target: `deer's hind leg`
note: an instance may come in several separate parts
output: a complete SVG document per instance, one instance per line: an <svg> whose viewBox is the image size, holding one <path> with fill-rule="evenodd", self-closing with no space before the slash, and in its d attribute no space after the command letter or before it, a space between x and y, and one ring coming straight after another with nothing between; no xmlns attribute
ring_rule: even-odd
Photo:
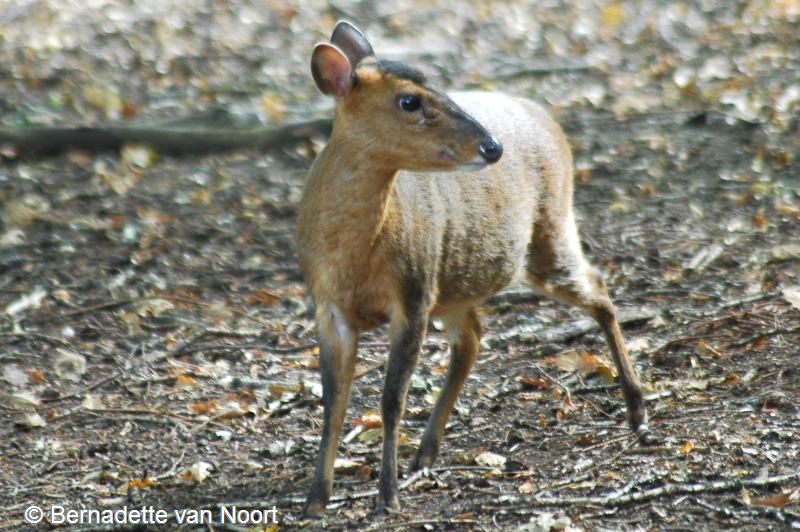
<svg viewBox="0 0 800 532"><path fill-rule="evenodd" d="M616 311L601 275L585 259L582 252L574 219L571 214L559 224L550 223L546 218L536 224L530 245L527 278L534 290L557 300L580 307L596 320L603 331L619 374L619 378L626 403L630 426L643 442L648 441L648 419L641 386L627 351L616 315Z"/></svg>

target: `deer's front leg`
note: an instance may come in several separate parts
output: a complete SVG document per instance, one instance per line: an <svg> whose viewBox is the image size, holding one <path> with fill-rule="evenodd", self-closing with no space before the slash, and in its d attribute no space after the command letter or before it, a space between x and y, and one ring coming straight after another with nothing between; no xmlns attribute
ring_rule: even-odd
<svg viewBox="0 0 800 532"><path fill-rule="evenodd" d="M450 340L450 362L445 381L427 425L415 458L409 470L414 471L427 467L432 467L434 461L438 455L446 424L468 375L477 356L480 345L481 328L479 319L474 306L464 311L455 312L445 317L444 321Z"/></svg>
<svg viewBox="0 0 800 532"><path fill-rule="evenodd" d="M333 465L350 395L356 359L358 332L347 323L339 309L331 304L320 304L317 310L317 322L319 333L321 378L323 387L324 425L318 458L312 483L304 508L305 515L315 517L322 514L331 495L333 480Z"/></svg>
<svg viewBox="0 0 800 532"><path fill-rule="evenodd" d="M382 397L383 439L382 464L379 483L378 507L399 508L399 499L397 483L397 444L400 423L404 410L409 380L414 371L420 350L427 330L428 308L424 303L416 302L409 309L408 305L402 318L395 318L392 325L392 340L385 378L385 384Z"/></svg>

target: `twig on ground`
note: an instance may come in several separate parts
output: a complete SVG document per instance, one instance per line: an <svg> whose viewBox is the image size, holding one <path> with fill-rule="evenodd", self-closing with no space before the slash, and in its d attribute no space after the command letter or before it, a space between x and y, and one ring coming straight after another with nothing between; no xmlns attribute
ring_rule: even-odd
<svg viewBox="0 0 800 532"><path fill-rule="evenodd" d="M739 348L759 340L773 336L784 334L800 334L800 326L796 327L788 328L776 328L765 331L763 331L728 344L728 348Z"/></svg>
<svg viewBox="0 0 800 532"><path fill-rule="evenodd" d="M628 444L624 446L622 450L616 453L608 459L597 464L567 479L554 482L536 491L535 494L539 494L551 491L577 483L588 479L593 476L595 471L608 466L612 464L630 449L636 442L632 435L627 434L623 437L612 438L609 442L605 442L606 445L624 439L632 439ZM598 444L584 450L587 451L590 449L598 447Z"/></svg>
<svg viewBox="0 0 800 532"><path fill-rule="evenodd" d="M298 346L284 347L271 346L271 345L264 343L238 344L205 344L183 349L180 354L189 354L202 351L233 351L251 349L257 349L274 353L284 354L296 353L309 350L318 346L317 342L303 344Z"/></svg>
<svg viewBox="0 0 800 532"><path fill-rule="evenodd" d="M621 388L619 384L612 384L610 385L584 386L572 388L571 391L572 395L580 395L600 393L607 393L615 391Z"/></svg>
<svg viewBox="0 0 800 532"><path fill-rule="evenodd" d="M415 527L423 527L426 525L460 525L477 524L478 520L470 519L436 518L430 519L407 520L391 523L377 524L362 530L372 532L383 530L391 530L400 528L405 529L409 529Z"/></svg>
<svg viewBox="0 0 800 532"><path fill-rule="evenodd" d="M57 318L63 318L74 317L82 314L89 313L101 310L108 310L152 298L131 298L133 299L128 299L108 301L85 307L78 308L71 311L60 314Z"/></svg>
<svg viewBox="0 0 800 532"><path fill-rule="evenodd" d="M651 455L665 453L675 453L676 449L672 447L662 446L650 446L648 447L635 447L627 450L625 454L638 455Z"/></svg>
<svg viewBox="0 0 800 532"><path fill-rule="evenodd" d="M41 333L31 332L0 332L0 337L13 337L32 339L49 342L64 347L71 347L71 345L68 341L55 337L46 335Z"/></svg>
<svg viewBox="0 0 800 532"><path fill-rule="evenodd" d="M713 338L717 338L720 334L705 334L703 335L693 335L676 338L669 340L648 351L646 355L651 356L671 347L682 344Z"/></svg>
<svg viewBox="0 0 800 532"><path fill-rule="evenodd" d="M151 478L157 481L166 478L174 477L177 473L178 467L185 457L186 451L187 450L183 449L180 456L172 465L169 470L163 473L157 475Z"/></svg>
<svg viewBox="0 0 800 532"><path fill-rule="evenodd" d="M78 391L68 395L53 397L43 397L39 400L44 403L52 403L66 400L82 398L87 393L107 383L116 379L120 376L120 370L116 370L107 376L99 379Z"/></svg>

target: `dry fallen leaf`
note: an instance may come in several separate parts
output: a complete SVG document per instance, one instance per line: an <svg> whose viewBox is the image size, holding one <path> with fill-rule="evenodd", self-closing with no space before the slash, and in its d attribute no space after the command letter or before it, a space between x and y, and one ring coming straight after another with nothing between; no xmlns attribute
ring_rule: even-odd
<svg viewBox="0 0 800 532"><path fill-rule="evenodd" d="M144 489L149 487L155 484L157 482L151 478L147 478L141 479L137 478L130 480L127 484L127 490L136 489Z"/></svg>
<svg viewBox="0 0 800 532"><path fill-rule="evenodd" d="M377 412L371 411L365 413L359 418L358 418L353 421L351 426L354 428L361 424L365 429L371 429L383 427L381 414Z"/></svg>
<svg viewBox="0 0 800 532"><path fill-rule="evenodd" d="M575 371L579 366L579 356L576 350L570 350L562 352L555 355L555 365L560 371L569 372Z"/></svg>
<svg viewBox="0 0 800 532"><path fill-rule="evenodd" d="M207 205L211 203L213 198L213 193L210 189L203 187L198 187L189 195L189 199L193 205Z"/></svg>
<svg viewBox="0 0 800 532"><path fill-rule="evenodd" d="M249 410L243 407L241 403L237 400L228 400L217 408L218 412L215 417L217 419L229 419L241 417L248 414Z"/></svg>
<svg viewBox="0 0 800 532"><path fill-rule="evenodd" d="M29 375L15 364L10 364L3 367L2 374L0 378L1 379L14 386L23 387L29 383Z"/></svg>
<svg viewBox="0 0 800 532"><path fill-rule="evenodd" d="M737 384L740 380L740 378L738 374L734 372L731 372L721 383L721 384L731 386Z"/></svg>
<svg viewBox="0 0 800 532"><path fill-rule="evenodd" d="M797 503L800 498L800 490L793 490L795 491L785 492L763 497L750 497L750 503L754 505L774 507L775 508L781 508L789 504Z"/></svg>
<svg viewBox="0 0 800 532"><path fill-rule="evenodd" d="M358 433L357 439L359 442L366 443L374 443L382 439L383 432L382 428L372 428L374 429L365 430L359 434Z"/></svg>
<svg viewBox="0 0 800 532"><path fill-rule="evenodd" d="M217 408L218 404L217 400L212 399L204 402L192 403L188 405L190 413L199 414L208 414L214 412Z"/></svg>
<svg viewBox="0 0 800 532"><path fill-rule="evenodd" d="M749 506L751 503L751 499L748 488L742 488L740 494L741 499L743 504Z"/></svg>
<svg viewBox="0 0 800 532"><path fill-rule="evenodd" d="M529 519L529 523L520 529L533 532L540 532L563 531L571 529L572 520L567 516L563 516L557 517L553 514L549 512L544 512L535 515Z"/></svg>
<svg viewBox="0 0 800 532"><path fill-rule="evenodd" d="M32 369L27 371L30 384L37 384L43 381L45 376L44 371L36 369Z"/></svg>
<svg viewBox="0 0 800 532"><path fill-rule="evenodd" d="M523 387L537 389L546 389L550 387L551 383L547 380L536 377L521 377L520 382Z"/></svg>
<svg viewBox="0 0 800 532"><path fill-rule="evenodd" d="M651 343L649 338L645 337L639 337L627 341L626 345L629 351L634 353L641 352L645 351L650 348Z"/></svg>
<svg viewBox="0 0 800 532"><path fill-rule="evenodd" d="M596 368L596 372L600 378L603 383L607 385L613 385L616 381L616 375L615 368L609 365L605 364L599 364Z"/></svg>
<svg viewBox="0 0 800 532"><path fill-rule="evenodd" d="M46 421L37 413L33 412L31 413L27 413L20 417L15 420L15 424L21 426L32 428L43 427L47 425Z"/></svg>
<svg viewBox="0 0 800 532"><path fill-rule="evenodd" d="M9 394L0 392L0 405L12 410L32 410L41 405L41 402L30 392L25 391L12 394Z"/></svg>
<svg viewBox="0 0 800 532"><path fill-rule="evenodd" d="M79 382L87 370L87 363L86 359L83 355L59 348L57 351L57 355L53 364L55 374L60 378L74 382Z"/></svg>
<svg viewBox="0 0 800 532"><path fill-rule="evenodd" d="M557 354L555 358L556 365L559 370L567 372L578 371L583 377L594 373L598 375L605 384L613 384L616 379L616 368L610 362L603 358L584 350L579 353L573 349Z"/></svg>
<svg viewBox="0 0 800 532"><path fill-rule="evenodd" d="M7 227L25 227L30 225L37 220L45 219L49 217L51 206L46 198L32 194L28 194L19 198L6 200L2 210L1 216L2 220Z"/></svg>
<svg viewBox="0 0 800 532"><path fill-rule="evenodd" d="M530 494L535 490L535 486L531 478L527 478L518 488L518 492L522 494Z"/></svg>
<svg viewBox="0 0 800 532"><path fill-rule="evenodd" d="M599 18L600 25L604 30L609 31L615 30L620 25L627 19L627 14L624 5L620 2L609 3L600 13Z"/></svg>
<svg viewBox="0 0 800 532"><path fill-rule="evenodd" d="M86 394L83 399L81 403L82 408L89 410L101 410L105 408L105 406L100 396L93 394Z"/></svg>
<svg viewBox="0 0 800 532"><path fill-rule="evenodd" d="M338 473L348 473L350 474L358 472L363 464L364 463L353 460L345 458L336 458L334 462L334 470Z"/></svg>
<svg viewBox="0 0 800 532"><path fill-rule="evenodd" d="M504 456L494 453L487 451L482 453L475 457L475 464L488 467L503 467L507 460Z"/></svg>
<svg viewBox="0 0 800 532"><path fill-rule="evenodd" d="M692 440L688 440L680 447L679 452L679 453L683 455L687 455L691 452L695 445L693 441Z"/></svg>
<svg viewBox="0 0 800 532"><path fill-rule="evenodd" d="M25 234L23 230L19 228L11 228L1 235L0 236L0 249L5 248L21 245L25 243Z"/></svg>
<svg viewBox="0 0 800 532"><path fill-rule="evenodd" d="M796 220L800 218L800 208L792 204L784 202L776 202L775 207L776 211L787 215L793 219Z"/></svg>
<svg viewBox="0 0 800 532"><path fill-rule="evenodd" d="M270 307L274 306L276 304L280 301L280 296L276 295L266 288L261 288L254 294L250 295L245 298L246 302L254 304L257 303Z"/></svg>
<svg viewBox="0 0 800 532"><path fill-rule="evenodd" d="M800 287L784 287L781 292L784 299L789 303L796 309L800 310Z"/></svg>
<svg viewBox="0 0 800 532"><path fill-rule="evenodd" d="M180 374L176 376L175 388L194 387L197 383L196 379L188 375L184 374Z"/></svg>
<svg viewBox="0 0 800 532"><path fill-rule="evenodd" d="M157 159L157 154L155 150L150 147L145 145L129 144L124 144L121 150L121 161L126 164L140 168L147 168L153 165Z"/></svg>
<svg viewBox="0 0 800 532"><path fill-rule="evenodd" d="M83 89L83 98L93 107L104 114L106 118L119 118L123 107L123 101L116 89L110 86L97 84L93 85L86 85Z"/></svg>
<svg viewBox="0 0 800 532"><path fill-rule="evenodd" d="M200 461L182 470L178 473L178 477L183 481L201 483L207 478L214 469L213 465L206 462Z"/></svg>
<svg viewBox="0 0 800 532"><path fill-rule="evenodd" d="M286 393L301 393L303 390L303 383L289 384L285 384L277 383L275 384L271 384L267 387L272 398L276 398L281 396Z"/></svg>

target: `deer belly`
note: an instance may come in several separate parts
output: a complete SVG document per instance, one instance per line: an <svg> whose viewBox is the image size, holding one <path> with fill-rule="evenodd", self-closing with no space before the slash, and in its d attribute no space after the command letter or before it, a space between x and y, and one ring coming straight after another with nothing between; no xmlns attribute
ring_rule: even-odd
<svg viewBox="0 0 800 532"><path fill-rule="evenodd" d="M523 241L494 239L490 238L475 242L474 245L467 245L444 256L439 272L438 285L440 302L445 305L449 299L481 299L495 293L519 278L524 269L525 253L527 242Z"/></svg>

